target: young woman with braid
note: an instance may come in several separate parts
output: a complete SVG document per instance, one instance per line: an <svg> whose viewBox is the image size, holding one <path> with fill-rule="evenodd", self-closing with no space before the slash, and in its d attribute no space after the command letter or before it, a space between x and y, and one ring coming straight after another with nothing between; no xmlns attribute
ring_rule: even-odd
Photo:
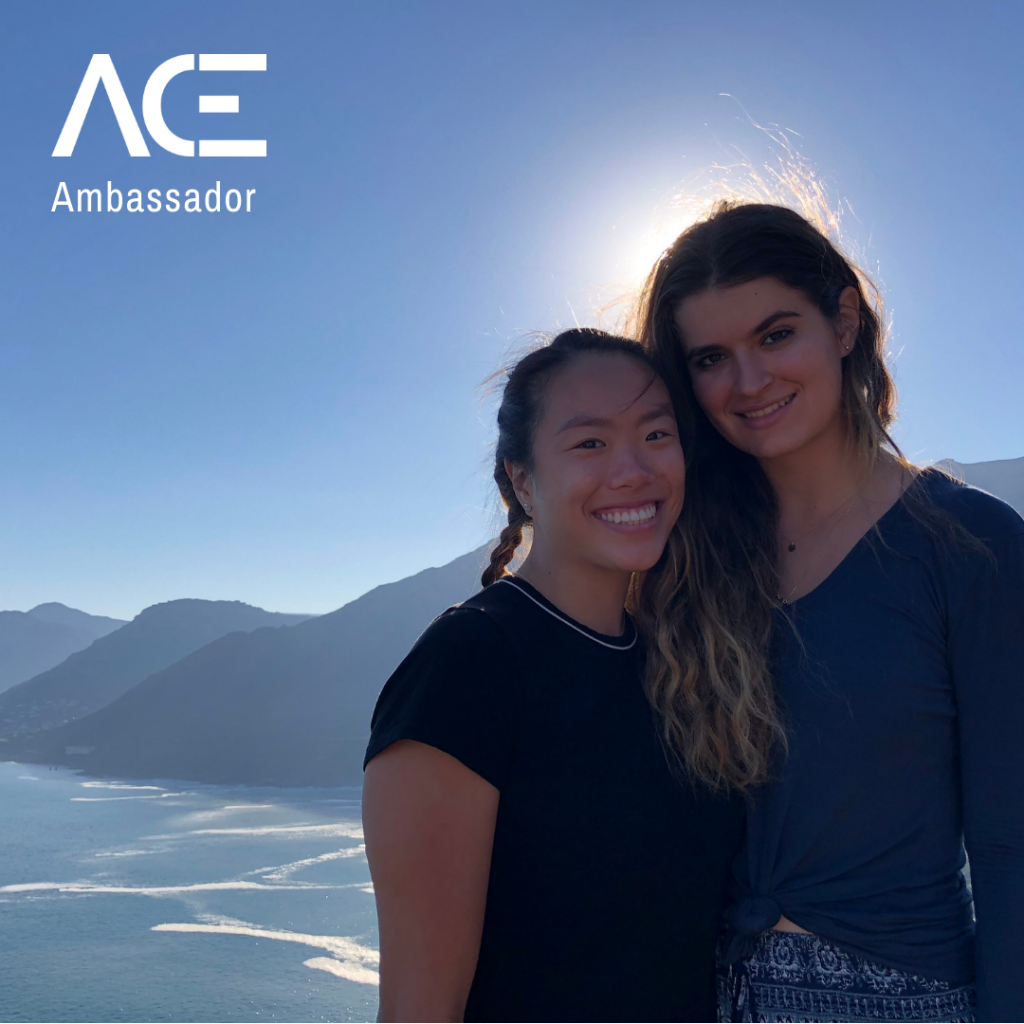
<svg viewBox="0 0 1024 1024"><path fill-rule="evenodd" d="M685 749L677 744L680 717L658 721L644 692L645 643L625 605L655 591L666 570L675 578L687 548L676 527L684 491L684 457L671 402L655 364L636 343L595 331L573 329L521 360L508 374L499 413L495 477L509 517L477 595L437 618L385 686L374 714L364 788L364 825L378 908L381 960L380 1021L709 1021L715 1018L714 950L729 865L741 838L743 802L723 792L756 778L775 726L762 678L744 674L759 664L756 649L742 650L724 629L721 608L698 607L700 646L677 651L672 677L690 701ZM528 528L533 533L530 552L513 576L505 570ZM710 671L692 671L703 656Z"/></svg>
<svg viewBox="0 0 1024 1024"><path fill-rule="evenodd" d="M746 610L746 636L771 645L774 683L787 728L788 755L750 804L745 849L737 859L722 966L721 1019L739 1021L970 1021L992 1021L1024 1021L1024 559L1024 522L1008 505L934 470L919 470L904 459L887 431L895 415L895 391L884 361L884 323L868 282L823 234L792 210L770 204L725 205L681 235L652 270L642 310L640 336L665 370L682 426L695 435L681 529L698 551L716 551L727 574L707 577L704 587L726 586ZM652 609L666 663L691 644L692 620L671 603L693 580L666 576ZM662 704L678 703L667 686L652 690ZM974 899L962 874L967 846ZM971 359L968 329L962 357Z"/></svg>

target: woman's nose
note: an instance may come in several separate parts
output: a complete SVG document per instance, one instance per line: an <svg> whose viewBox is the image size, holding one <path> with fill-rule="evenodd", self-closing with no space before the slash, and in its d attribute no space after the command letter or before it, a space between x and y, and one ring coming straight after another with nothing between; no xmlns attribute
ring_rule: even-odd
<svg viewBox="0 0 1024 1024"><path fill-rule="evenodd" d="M625 445L617 452L611 467L611 481L613 485L618 487L634 485L646 482L653 478L655 474L646 453L629 445Z"/></svg>
<svg viewBox="0 0 1024 1024"><path fill-rule="evenodd" d="M735 357L733 361L734 372L733 387L736 392L745 395L755 395L762 391L771 381L772 377L764 363L757 353L743 353Z"/></svg>

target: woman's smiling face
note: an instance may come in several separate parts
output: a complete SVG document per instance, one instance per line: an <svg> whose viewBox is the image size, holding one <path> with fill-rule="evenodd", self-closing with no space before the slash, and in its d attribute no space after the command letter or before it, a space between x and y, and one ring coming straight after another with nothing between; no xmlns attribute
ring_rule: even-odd
<svg viewBox="0 0 1024 1024"><path fill-rule="evenodd" d="M761 460L788 456L827 434L843 429L841 411L842 360L852 349L860 323L857 290L848 286L840 296L840 313L836 322L829 320L805 294L769 276L731 287L713 288L683 300L674 316L683 341L685 357L696 399L717 430L735 446Z"/></svg>
<svg viewBox="0 0 1024 1024"><path fill-rule="evenodd" d="M620 353L580 355L547 382L533 439L533 465L530 471L506 463L520 500L531 504L535 542L562 559L604 569L631 572L650 568L661 555L682 506L685 471L684 460L669 394L663 382L641 361Z"/></svg>

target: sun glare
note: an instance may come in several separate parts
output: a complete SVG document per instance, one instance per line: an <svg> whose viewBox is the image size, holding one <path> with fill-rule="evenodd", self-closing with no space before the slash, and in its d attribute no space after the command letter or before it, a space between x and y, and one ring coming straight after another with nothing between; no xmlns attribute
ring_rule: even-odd
<svg viewBox="0 0 1024 1024"><path fill-rule="evenodd" d="M690 193L680 193L652 213L644 230L639 227L631 237L620 229L616 255L614 280L594 292L601 297L595 304L598 324L603 328L629 334L633 327L632 320L635 310L635 304L644 283L660 257L685 230L708 213L713 201Z"/></svg>
<svg viewBox="0 0 1024 1024"><path fill-rule="evenodd" d="M630 333L635 326L636 301L646 280L661 256L686 229L710 215L714 206L723 201L779 204L796 210L843 250L851 249L844 242L841 221L842 210L849 204L834 198L829 187L777 126L755 126L769 147L765 159L755 162L736 148L736 159L728 164L712 163L675 187L648 216L646 229L636 222L633 232L621 219L612 232L616 246L614 278L603 287L593 289L595 318L599 327ZM851 255L857 260L860 256L854 245Z"/></svg>
<svg viewBox="0 0 1024 1024"><path fill-rule="evenodd" d="M670 247L677 237L700 218L704 211L704 204L688 204L685 209L671 210L643 233L622 257L622 270L623 282L631 291L640 288L663 252Z"/></svg>

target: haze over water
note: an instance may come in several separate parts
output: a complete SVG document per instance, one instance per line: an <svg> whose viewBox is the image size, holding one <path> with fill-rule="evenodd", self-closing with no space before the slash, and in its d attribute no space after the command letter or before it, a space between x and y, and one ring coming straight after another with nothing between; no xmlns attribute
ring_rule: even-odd
<svg viewBox="0 0 1024 1024"><path fill-rule="evenodd" d="M0 845L0 960L4 965L0 1020L218 1021L371 1021L376 1016L377 936L372 891L362 843L358 789L289 790L89 779L66 769L0 763L0 796L5 820Z"/></svg>

